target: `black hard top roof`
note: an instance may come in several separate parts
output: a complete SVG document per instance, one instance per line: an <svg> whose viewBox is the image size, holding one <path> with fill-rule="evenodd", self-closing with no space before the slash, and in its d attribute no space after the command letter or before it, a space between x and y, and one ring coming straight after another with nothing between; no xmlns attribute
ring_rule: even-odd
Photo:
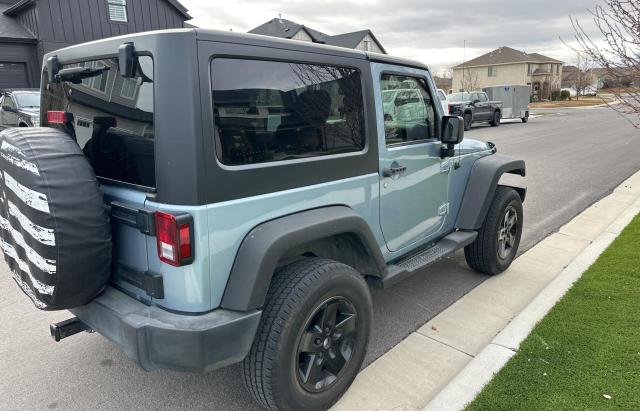
<svg viewBox="0 0 640 411"><path fill-rule="evenodd" d="M100 50L99 45L109 47L115 42L136 41L137 38L151 38L155 36L186 35L195 35L198 41L208 41L276 48L280 49L328 55L340 57L363 59L370 61L404 66L428 70L428 66L418 61L381 54L334 46L303 41L286 39L254 34L196 28L186 28L184 29L172 29L137 33L98 40L87 43L72 46L56 51L48 53L45 57L63 52L76 52L74 54L81 54L85 47L90 46Z"/></svg>
<svg viewBox="0 0 640 411"><path fill-rule="evenodd" d="M428 66L423 63L414 60L369 52L317 43L279 38L256 34L224 31L196 28L197 39L205 41L214 41L243 44L247 44L299 51L313 52L318 53L353 58L367 59L372 61L406 66L428 70Z"/></svg>

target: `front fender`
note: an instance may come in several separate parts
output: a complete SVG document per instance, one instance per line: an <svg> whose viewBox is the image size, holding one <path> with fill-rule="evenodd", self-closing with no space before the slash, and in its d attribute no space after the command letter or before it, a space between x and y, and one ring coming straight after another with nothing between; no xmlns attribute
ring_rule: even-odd
<svg viewBox="0 0 640 411"><path fill-rule="evenodd" d="M460 210L457 218L455 227L460 230L477 230L482 226L492 201L501 176L506 173L517 174L524 177L526 173L526 166L524 160L518 160L503 156L494 154L478 159L474 164L471 170L464 194ZM525 189L519 188L517 190L524 202Z"/></svg>

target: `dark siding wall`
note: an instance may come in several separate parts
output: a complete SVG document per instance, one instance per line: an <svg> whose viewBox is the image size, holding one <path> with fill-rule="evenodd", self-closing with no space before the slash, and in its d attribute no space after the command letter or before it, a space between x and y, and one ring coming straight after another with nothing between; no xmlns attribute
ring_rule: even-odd
<svg viewBox="0 0 640 411"><path fill-rule="evenodd" d="M20 43L10 43L0 42L0 61L7 62L25 63L30 87L38 87L40 83L40 64L36 56L36 44Z"/></svg>
<svg viewBox="0 0 640 411"><path fill-rule="evenodd" d="M40 0L37 4L37 8L39 28L39 38L46 52L71 45L108 37L143 31L185 27L182 15L165 0L127 0L127 23L109 21L107 0Z"/></svg>
<svg viewBox="0 0 640 411"><path fill-rule="evenodd" d="M39 34L38 25L37 8L34 6L25 11L16 17L16 19L19 23L30 31L34 36L38 37Z"/></svg>

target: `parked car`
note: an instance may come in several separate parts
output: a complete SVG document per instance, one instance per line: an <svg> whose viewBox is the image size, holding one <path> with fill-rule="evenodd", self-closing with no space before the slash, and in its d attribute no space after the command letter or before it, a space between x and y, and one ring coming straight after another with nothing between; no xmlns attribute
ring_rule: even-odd
<svg viewBox="0 0 640 411"><path fill-rule="evenodd" d="M39 125L40 94L39 90L27 89L22 90L6 90L0 91L0 130L11 127L31 127Z"/></svg>
<svg viewBox="0 0 640 411"><path fill-rule="evenodd" d="M388 287L463 248L469 266L490 276L504 271L516 256L522 231L525 189L497 184L503 173L525 174L525 162L497 155L494 144L463 139L463 118L439 114L439 101L430 71L422 63L366 52L244 34L193 29L140 33L78 45L45 55L42 127L30 132L16 127L0 134L2 249L17 284L40 310L70 310L74 317L50 327L56 342L87 329L107 337L143 368L204 372L242 361L244 382L257 402L268 409L327 409L348 389L362 365L373 319L369 287ZM392 106L381 101L407 87L416 91Z"/></svg>
<svg viewBox="0 0 640 411"><path fill-rule="evenodd" d="M596 84L585 87L580 93L580 96L596 96L597 94L598 89L597 84ZM576 89L572 87L567 87L569 88L562 88L561 91L568 91L571 98L578 96L578 93Z"/></svg>
<svg viewBox="0 0 640 411"><path fill-rule="evenodd" d="M469 130L472 124L478 122L488 122L494 127L499 126L502 114L502 102L498 101L490 101L485 92L478 91L476 92L460 92L450 94L447 98L449 106L449 114L461 116L464 118L464 124L465 130Z"/></svg>
<svg viewBox="0 0 640 411"><path fill-rule="evenodd" d="M447 95L445 91L441 89L437 89L437 93L439 100L440 100L444 115L449 114L449 106L447 100Z"/></svg>
<svg viewBox="0 0 640 411"><path fill-rule="evenodd" d="M383 98L382 98L384 110L385 121L405 121L412 118L427 117L425 99L430 99L429 95L423 97L421 90L415 89L391 89L382 91Z"/></svg>

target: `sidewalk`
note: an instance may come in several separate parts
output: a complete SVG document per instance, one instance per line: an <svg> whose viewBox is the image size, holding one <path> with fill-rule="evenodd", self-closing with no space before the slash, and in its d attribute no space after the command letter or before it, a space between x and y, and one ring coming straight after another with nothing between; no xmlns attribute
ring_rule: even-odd
<svg viewBox="0 0 640 411"><path fill-rule="evenodd" d="M365 409L372 410L400 410L421 409L429 403L429 409L460 409L476 395L493 374L505 364L535 324L613 240L640 210L640 171L614 190L612 194L590 207L559 230L519 257L508 271L484 282L412 334L361 372L350 389L332 409L337 410ZM539 296L549 285L550 291Z"/></svg>

